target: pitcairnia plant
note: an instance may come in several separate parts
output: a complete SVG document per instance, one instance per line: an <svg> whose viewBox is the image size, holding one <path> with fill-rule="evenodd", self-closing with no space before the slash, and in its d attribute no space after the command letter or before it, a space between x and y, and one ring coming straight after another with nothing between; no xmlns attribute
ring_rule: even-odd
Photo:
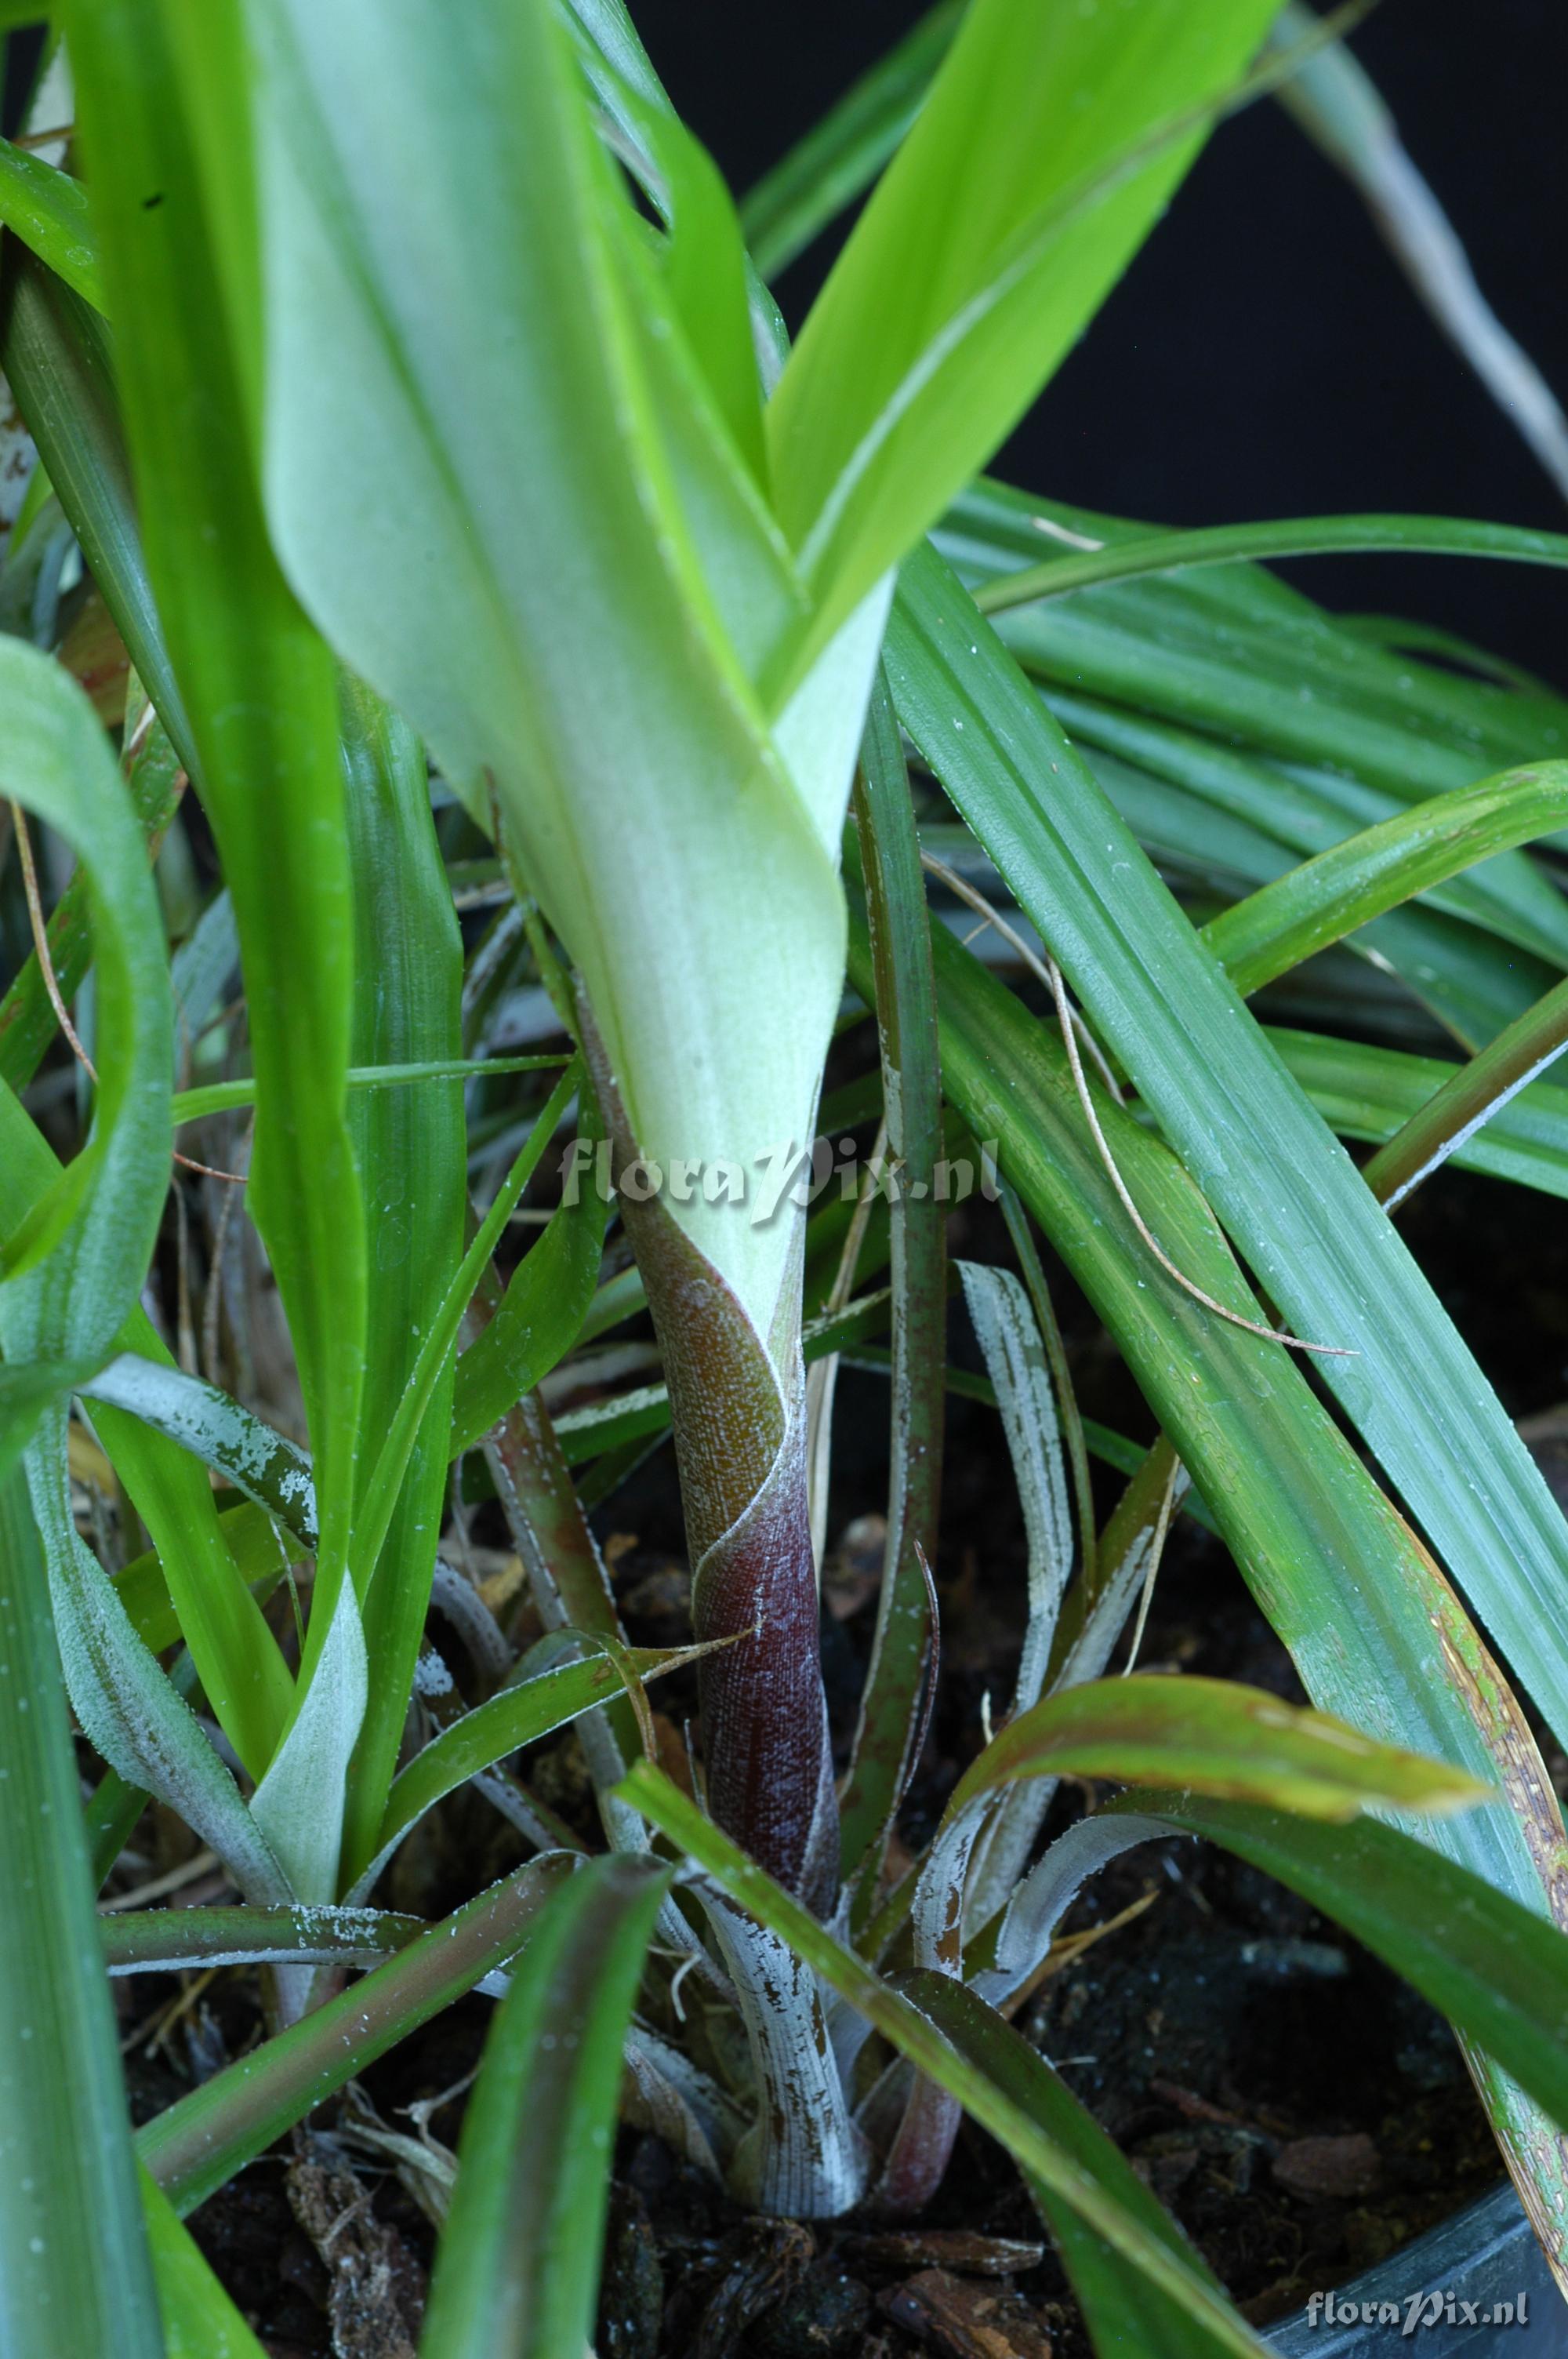
<svg viewBox="0 0 1568 2359"><path fill-rule="evenodd" d="M3 1815L14 1914L0 1955L9 2188L0 2191L0 2317L22 2348L254 2350L179 2218L436 2010L477 1984L504 1994L464 2129L425 2331L431 2352L577 2353L590 2333L611 2128L622 2102L746 2202L802 2217L921 2207L967 2109L1014 2154L1057 2239L1098 2348L1165 2354L1258 2348L1193 2250L1009 2018L1087 1876L1172 1829L1220 1841L1337 1916L1451 2016L1552 2265L1564 2269L1568 1844L1527 1721L1454 1586L1568 1738L1563 1522L1506 1416L1400 1242L1389 1210L1451 1153L1517 1184L1568 1194L1568 1100L1533 1079L1568 1035L1568 908L1535 842L1568 826L1567 707L1472 651L1325 617L1242 558L1390 545L1563 564L1562 539L1433 518L1342 518L1175 536L1060 508L976 475L1094 314L1219 115L1321 58L1325 30L1267 0L981 0L939 15L747 215L776 264L900 143L792 349L715 168L677 118L614 0L67 0L25 146L0 150L0 355L38 460L0 571L0 754L28 954L0 1009L0 1767L29 1806ZM957 1278L1016 1470L1029 1549L1028 1622L1011 1707L902 1879L888 1865L932 1679L947 1292L942 1176L967 1155L1000 1202L1020 1273L964 1264ZM819 1661L817 1578L833 1364L890 1338L892 1480L877 1633L851 1756L836 1779ZM679 1462L701 1700L700 1802L662 1773L644 1686L688 1658L627 1647L587 1516L665 1430ZM1217 1527L1293 1656L1316 1711L1197 1679L1104 1678L1180 1512ZM211 1339L243 1227L276 1280L298 1409L159 1332L146 1307L176 1136L228 1139L211 1247ZM101 1951L111 1970L265 1964L272 2036L141 2131L125 2129ZM426 1813L471 1785L535 1855L437 1927L374 1905L383 1871ZM1163 1430L1146 1454L1078 1417L1032 1219L1105 1321ZM233 1905L91 1919L153 1796L216 1855ZM818 1102L837 1027L876 1017L884 1226L809 1185L866 1101ZM1360 1041L1258 1023L1246 1000L1341 941L1389 982ZM440 1545L477 1484L498 1499L546 1636L524 1655ZM542 1386L645 1309L661 1382L553 1419ZM582 1734L606 1847L595 1855L507 1764L568 1722ZM927 910L927 877L1044 984L1044 1018ZM558 1209L505 1277L493 1256L576 1110ZM210 825L222 888L170 923L189 789ZM1040 1847L1063 1774L1129 1789ZM47 929L30 819L76 860ZM38 1123L64 1075L85 1114L62 1167ZM1088 1444L1131 1477L1098 1531ZM636 1265L604 1273L610 1168ZM1458 1042L1462 1065L1408 1052L1411 1009ZM78 1810L66 1698L98 1778ZM429 1632L446 1624L473 1668L462 1694ZM237 965L249 1071L226 1073ZM466 954L453 897L499 913ZM133 669L91 705L105 644ZM1360 1171L1334 1135L1380 1142Z"/></svg>

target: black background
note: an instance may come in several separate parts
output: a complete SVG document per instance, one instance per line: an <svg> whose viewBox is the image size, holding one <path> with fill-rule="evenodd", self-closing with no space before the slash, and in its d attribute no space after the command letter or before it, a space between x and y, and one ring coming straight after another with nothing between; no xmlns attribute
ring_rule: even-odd
<svg viewBox="0 0 1568 2359"><path fill-rule="evenodd" d="M1256 517L1375 509L1471 515L1568 531L1568 509L1517 436L1428 319L1377 237L1358 200L1276 105L1265 100L1221 127L1108 306L998 461L998 473L1042 492L1153 522L1196 525ZM1568 91L1568 8L1555 0L1382 0L1352 44L1398 117L1407 145L1444 203L1497 312L1568 401L1568 212L1563 197ZM631 0L635 21L677 104L741 192L923 12L920 0ZM1300 585L1333 606L1416 614L1465 633L1568 688L1568 576L1454 560L1329 559L1290 569ZM831 236L784 277L777 291L795 325L834 248Z"/></svg>

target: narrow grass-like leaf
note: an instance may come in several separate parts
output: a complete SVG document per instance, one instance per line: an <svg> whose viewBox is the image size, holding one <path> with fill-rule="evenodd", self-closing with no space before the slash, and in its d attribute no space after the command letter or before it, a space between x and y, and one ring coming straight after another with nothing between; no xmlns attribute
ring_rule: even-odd
<svg viewBox="0 0 1568 2359"><path fill-rule="evenodd" d="M146 563L115 389L109 332L103 319L31 255L8 253L0 310L0 360L59 501L144 686L151 698L186 770L199 774L195 746L164 640Z"/></svg>
<svg viewBox="0 0 1568 2359"><path fill-rule="evenodd" d="M171 1016L160 922L139 828L127 805L103 733L84 696L57 664L18 640L0 640L0 712L5 715L0 788L59 832L89 873L100 980L100 1084L94 1127L87 1146L6 1231L0 1245L0 1329L9 1359L49 1355L84 1359L103 1353L134 1305L160 1216L167 1182Z"/></svg>
<svg viewBox="0 0 1568 2359"><path fill-rule="evenodd" d="M1560 697L1525 693L1424 663L1343 625L1260 567L1237 565L1126 582L999 615L1001 636L1048 693L1100 699L1220 740L1376 787L1405 802L1557 751L1568 744L1568 707ZM1042 501L986 480L961 495L935 536L942 551L975 583L1037 563L1044 549L1085 549L1150 538L1147 526Z"/></svg>
<svg viewBox="0 0 1568 2359"><path fill-rule="evenodd" d="M884 1120L899 1184L890 1211L892 1326L891 1478L888 1526L871 1661L865 1680L850 1770L841 1802L841 1855L846 1877L853 1877L892 1821L912 1768L910 1751L919 1723L932 1644L925 1570L936 1557L945 1409L942 1387L946 1296L945 1210L936 1198L935 1169L942 1153L941 1093L929 926L907 772L887 685L879 674L869 715L854 807L874 960ZM876 1880L871 1875L857 1891L856 1908L870 1907Z"/></svg>
<svg viewBox="0 0 1568 2359"><path fill-rule="evenodd" d="M1489 1078L1498 1085L1493 1097L1471 1077L1482 1056L1462 1066L1304 1031L1275 1029L1269 1035L1278 1053L1329 1124L1343 1136L1379 1143L1402 1139L1399 1157L1373 1174L1377 1189L1393 1190L1411 1174L1422 1170L1437 1149L1458 1164L1558 1196L1568 1194L1568 1090L1549 1082L1531 1082L1514 1095L1498 1070Z"/></svg>
<svg viewBox="0 0 1568 2359"><path fill-rule="evenodd" d="M1371 1159L1363 1176L1379 1201L1392 1207L1402 1200L1448 1157L1466 1147L1487 1124L1559 1056L1568 1042L1568 985L1565 982L1500 1034L1445 1083Z"/></svg>
<svg viewBox="0 0 1568 2359"><path fill-rule="evenodd" d="M485 1059L441 1059L421 1062L350 1068L344 1079L350 1093L374 1092L544 1070L558 1070L569 1060L564 1053ZM201 1085L174 1093L173 1116L176 1126L254 1104L255 1096L254 1079L241 1078Z"/></svg>
<svg viewBox="0 0 1568 2359"><path fill-rule="evenodd" d="M555 2359L587 2347L593 2329L625 2037L646 1951L671 1873L645 1859L614 1856L589 1864L557 1894L539 1920L491 2030L460 2143L457 2185L434 2269L423 2341L444 2359Z"/></svg>
<svg viewBox="0 0 1568 2359"><path fill-rule="evenodd" d="M1138 1785L1172 1784L1195 1793L1266 1802L1281 1810L1333 1821L1345 1821L1371 1807L1424 1812L1466 1808L1486 1798L1489 1790L1465 1773L1370 1740L1342 1721L1288 1704L1260 1690L1203 1678L1136 1676L1076 1686L1044 1699L1009 1722L960 1778L947 1807L954 1813L1001 1783L1065 1772Z"/></svg>
<svg viewBox="0 0 1568 2359"><path fill-rule="evenodd" d="M31 1358L91 1366L134 1312L167 1192L172 1022L160 921L141 835L96 718L78 689L41 655L12 639L0 644L0 690L6 714L3 761L7 789L60 831L88 874L99 985L99 1097L87 1147L60 1172L6 1093L4 1282L0 1287L0 1339L13 1365ZM189 1640L214 1708L244 1759L264 1766L287 1708L291 1683L254 1603L222 1553L210 1504L194 1517L189 1545L178 1531L176 1510L183 1482L168 1463L144 1460L139 1484L189 1617ZM71 1522L59 1423L35 1451L31 1474L40 1522L51 1535L50 1567L69 1661L81 1670L114 1638L120 1612L105 1578L76 1539ZM157 1669L143 1663L140 1674L158 1691Z"/></svg>
<svg viewBox="0 0 1568 2359"><path fill-rule="evenodd" d="M211 2267L162 2191L142 2166L138 2175L162 2325L164 2359L265 2359L263 2349Z"/></svg>
<svg viewBox="0 0 1568 2359"><path fill-rule="evenodd" d="M7 1798L0 1817L0 1874L8 1898L0 1918L0 2342L8 2351L123 2352L127 2359L159 2359L163 2345L136 2186L114 2015L96 1951L89 1867L78 1800L78 1782L40 1554L22 1477L15 1473L0 1485L0 1755Z"/></svg>
<svg viewBox="0 0 1568 2359"><path fill-rule="evenodd" d="M362 1209L344 1100L351 1018L352 917L332 662L285 587L263 525L250 440L254 360L237 270L243 248L243 196L227 205L206 170L211 160L192 92L208 89L198 69L222 53L234 25L232 10L208 11L201 38L160 0L94 5L67 12L90 181L98 203L106 282L116 321L115 376L124 403L151 580L200 751L200 787L216 833L238 920L257 1089L257 1127L248 1197L279 1280L304 1391L316 1468L321 1532L305 1676L326 1644L347 1562L364 1350L366 1277ZM246 185L243 115L229 125L232 185Z"/></svg>
<svg viewBox="0 0 1568 2359"><path fill-rule="evenodd" d="M951 1978L923 1972L904 1979L899 1987L967 2060L1014 2099L1057 2147L1065 2151L1203 2284L1219 2290L1206 2265L1112 2141L1042 2054L976 1994ZM1208 2329L1152 2287L1130 2285L1125 2265L1058 2194L1025 2170L1025 2179L1060 2250L1097 2353L1125 2354L1125 2359L1207 2359L1219 2347Z"/></svg>
<svg viewBox="0 0 1568 2359"><path fill-rule="evenodd" d="M1223 99L1243 71L1272 14L1265 0L1232 0L1196 12L1174 0L1145 0L1135 15L1010 0L974 0L909 136L851 235L791 355L769 411L770 446L781 519L827 618L846 615L991 451L1076 338L1152 225L1202 142L1202 106Z"/></svg>
<svg viewBox="0 0 1568 2359"><path fill-rule="evenodd" d="M1329 850L1228 909L1203 929L1205 940L1244 998L1329 943L1415 895L1496 853L1548 833L1568 818L1568 765L1549 764L1421 802Z"/></svg>
<svg viewBox="0 0 1568 2359"><path fill-rule="evenodd" d="M178 1972L198 1966L276 1962L335 1963L372 1967L402 1951L429 1929L423 1919L377 1909L331 1907L217 1908L146 1909L99 1916L99 1942L108 1973Z"/></svg>
<svg viewBox="0 0 1568 2359"><path fill-rule="evenodd" d="M28 956L0 1004L0 1078L17 1092L30 1082L58 1028L55 1009L36 951ZM168 734L156 721L129 765L130 799L146 832L149 857L156 856L185 782ZM46 936L57 987L67 1004L74 998L92 959L92 945L86 871L75 872L50 915Z"/></svg>
<svg viewBox="0 0 1568 2359"><path fill-rule="evenodd" d="M1065 741L933 555L908 567L890 644L890 665L903 717L1077 987L1096 1021L1299 1334L1354 1355L1324 1358L1321 1371L1514 1661L1529 1666L1532 1690L1549 1720L1568 1728L1568 1655L1539 1644L1568 1569L1568 1527L1489 1386L1350 1162L1287 1075Z"/></svg>
<svg viewBox="0 0 1568 2359"><path fill-rule="evenodd" d="M1132 1797L1135 1810L1217 1843L1290 1886L1350 1931L1502 2063L1558 2124L1568 2126L1568 1939L1539 1916L1400 1832L1368 1820L1345 1827L1313 1822L1257 1806L1171 1792Z"/></svg>
<svg viewBox="0 0 1568 2359"><path fill-rule="evenodd" d="M345 680L341 689L350 864L355 902L354 1014L350 1054L360 1068L457 1060L460 1055L461 942L434 829L424 756L410 730L360 685ZM365 1433L377 1438L396 1425L401 1396L461 1258L466 1206L466 1144L461 1082L453 1081L350 1092L347 1113L365 1202L367 1256L375 1277L367 1299L365 1380L361 1409ZM342 1844L351 1862L373 1838L395 1772L427 1604L444 1502L451 1395L450 1366L443 1364L407 1443L395 1500L378 1552L356 1548L352 1571L361 1603L370 1683L345 1810ZM361 1451L361 1479L372 1476L371 1453Z"/></svg>
<svg viewBox="0 0 1568 2359"><path fill-rule="evenodd" d="M453 1353L468 1305L484 1275L504 1225L550 1141L569 1102L580 1087L582 1069L575 1060L567 1070L539 1112L492 1204L430 1312L386 1431L362 1486L355 1530L355 1544L364 1551L378 1551L384 1540L413 1440ZM447 1395L442 1394L442 1434L448 1425Z"/></svg>
<svg viewBox="0 0 1568 2359"><path fill-rule="evenodd" d="M367 1890L374 1871L425 1812L449 1793L499 1761L624 1692L628 1676L645 1681L692 1661L694 1651L617 1647L613 1653L602 1652L506 1687L452 1723L416 1755L393 1783L379 1832L373 1869L359 1879L361 1888Z"/></svg>
<svg viewBox="0 0 1568 2359"><path fill-rule="evenodd" d="M1137 1239L1088 1133L1060 1043L942 929L934 935L945 1086L975 1136L997 1139L999 1161L1118 1340L1128 1364L1212 1508L1246 1578L1295 1659L1312 1700L1385 1742L1445 1760L1506 1789L1521 1809L1492 1807L1435 1822L1433 1844L1531 1906L1547 1907L1561 1872L1562 1828L1524 1719L1455 1600L1281 1348L1215 1318L1167 1278ZM1098 1107L1107 1140L1143 1215L1184 1272L1247 1316L1258 1314L1185 1173L1108 1100ZM1509 2138L1515 2170L1528 2188L1543 2152L1540 2123L1494 2078L1487 2095ZM851 927L850 978L870 990L869 955L862 933Z"/></svg>
<svg viewBox="0 0 1568 2359"><path fill-rule="evenodd" d="M81 1387L87 1396L146 1424L222 1475L296 1537L303 1550L313 1551L318 1538L315 1489L310 1461L299 1447L219 1389L174 1367L127 1353L109 1362Z"/></svg>
<svg viewBox="0 0 1568 2359"><path fill-rule="evenodd" d="M962 13L962 0L940 0L901 41L861 77L797 145L749 191L741 208L741 223L755 266L765 278L774 279L882 170L914 119L937 67L950 47Z"/></svg>
<svg viewBox="0 0 1568 2359"><path fill-rule="evenodd" d="M1556 567L1568 566L1568 536L1464 518L1359 515L1245 523L1119 541L1112 547L1050 559L1014 576L1000 576L977 592L976 603L987 614L1116 581L1242 560L1259 561L1339 552L1390 552L1465 556Z"/></svg>
<svg viewBox="0 0 1568 2359"><path fill-rule="evenodd" d="M454 1457L470 1448L543 1378L577 1343L597 1288L610 1205L594 1175L585 1182L575 1171L568 1179L567 1193L537 1240L514 1271L501 1301L457 1362L449 1455ZM584 1121L579 1136L592 1146L597 1125Z"/></svg>
<svg viewBox="0 0 1568 2359"><path fill-rule="evenodd" d="M6 140L0 140L0 223L86 302L100 310L105 308L85 191L70 175Z"/></svg>
<svg viewBox="0 0 1568 2359"><path fill-rule="evenodd" d="M136 2137L138 2155L183 2218L265 2147L393 2046L504 1963L524 1945L547 1898L578 1864L570 1855L556 1854L531 1863L423 1934L366 1978L229 2066L144 2126Z"/></svg>

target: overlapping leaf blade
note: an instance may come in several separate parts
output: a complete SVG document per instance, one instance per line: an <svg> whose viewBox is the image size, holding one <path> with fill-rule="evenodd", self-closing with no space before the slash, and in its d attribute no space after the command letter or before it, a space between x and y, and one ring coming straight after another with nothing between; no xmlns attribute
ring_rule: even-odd
<svg viewBox="0 0 1568 2359"><path fill-rule="evenodd" d="M879 186L803 330L769 411L770 440L780 515L810 585L826 598L825 620L847 614L991 452L1083 329L1152 225L1202 141L1202 108L1225 97L1241 74L1274 12L1266 0L1234 0L1196 11L1177 0L1149 0L1134 13L1013 0L975 0L905 143Z"/></svg>
<svg viewBox="0 0 1568 2359"><path fill-rule="evenodd" d="M197 745L200 788L214 824L237 914L257 1083L257 1133L250 1194L288 1310L316 1461L322 1538L307 1669L328 1646L346 1571L364 1347L366 1277L362 1210L345 1103L351 1018L352 918L332 662L283 582L262 521L251 439L255 402L249 167L244 109L222 103L238 65L233 10L190 12L155 0L72 10L70 24L91 180L97 196L107 284L119 325L114 368L126 415L150 575ZM227 173L211 170L212 125L223 126Z"/></svg>
<svg viewBox="0 0 1568 2359"><path fill-rule="evenodd" d="M1088 775L1041 706L934 555L907 568L889 656L903 718L1075 983L1092 1016L1299 1334L1356 1355L1325 1359L1322 1371L1511 1658L1530 1669L1532 1691L1551 1722L1568 1729L1568 1655L1539 1647L1568 1578L1568 1527L1498 1401L1357 1172L1287 1075Z"/></svg>
<svg viewBox="0 0 1568 2359"><path fill-rule="evenodd" d="M6 1800L0 1817L0 1856L8 1899L0 1925L0 2155L5 2183L0 2212L0 2343L16 2350L121 2351L127 2359L161 2359L163 2345L135 2179L113 2010L95 1949L92 1894L65 1701L61 1690L44 1571L22 1477L15 1473L0 1486L0 1752Z"/></svg>
<svg viewBox="0 0 1568 2359"><path fill-rule="evenodd" d="M593 2327L625 2031L669 1873L643 1856L613 1855L587 1866L554 1898L536 1927L492 2028L463 2130L453 2204L437 2256L426 2327L426 2347L444 2359L547 2359L588 2346Z"/></svg>

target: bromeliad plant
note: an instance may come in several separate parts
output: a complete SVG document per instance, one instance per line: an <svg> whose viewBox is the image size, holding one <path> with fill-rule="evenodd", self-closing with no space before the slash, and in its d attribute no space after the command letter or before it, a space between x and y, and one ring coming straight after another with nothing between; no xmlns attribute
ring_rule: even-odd
<svg viewBox="0 0 1568 2359"><path fill-rule="evenodd" d="M1161 536L976 479L1145 236L1215 118L1316 60L1325 31L1292 13L1257 64L1273 3L979 1L945 11L760 197L746 223L774 266L887 153L924 100L791 350L725 190L671 108L617 0L71 0L33 118L75 84L81 137L0 151L1 358L38 458L0 576L5 794L32 949L0 1010L1 2299L9 2337L137 2354L256 2347L178 2219L396 2040L490 1977L505 1993L465 2125L425 2343L432 2352L576 2352L590 2332L610 2134L626 2101L743 2201L798 2216L918 2209L968 2109L1014 2153L1056 2236L1099 2348L1166 2353L1258 2348L1203 2267L1087 2114L1005 2020L1088 1874L1172 1828L1266 1866L1386 1955L1450 2015L1555 2267L1568 2215L1564 1831L1522 1712L1440 1559L1554 1731L1568 1735L1563 1519L1385 1210L1452 1152L1514 1181L1568 1193L1568 1110L1533 1084L1567 1034L1568 914L1554 873L1519 848L1568 823L1568 709L1469 651L1334 622L1238 560L1379 545L1563 563L1568 543L1487 527L1386 516ZM1022 1274L965 1266L961 1285L1018 1474L1029 1550L1028 1629L1008 1717L951 1796L935 1840L891 1887L899 1805L919 1755L935 1654L946 1278L943 1101L953 1144L990 1167ZM145 1304L179 1125L244 1110L212 1244L214 1305L242 1217L265 1247L309 1450L168 1350ZM852 1756L834 1778L817 1647L816 1566L834 1359L891 1335L893 1469L876 1643ZM626 1646L586 1516L663 1430L673 1433L693 1569L702 1803L654 1767L644 1685L683 1658ZM1228 1542L1320 1712L1197 1680L1103 1679L1177 1512L1203 1512ZM102 1952L112 1969L261 1963L272 2036L139 2134L124 2128ZM875 1010L890 1201L887 1289L855 1295L870 1231L787 1187L771 1218L731 1201L760 1164L785 1175L863 1103L818 1114L846 976ZM1446 1027L1469 1061L1262 1027L1245 1000L1331 943L1369 957ZM471 1784L539 1855L428 1927L373 1904L408 1832ZM1147 1454L1088 1433L1074 1403L1030 1215L1119 1344L1166 1435ZM149 1796L221 1863L234 1905L91 1921ZM517 1658L473 1587L438 1557L477 1452L548 1636ZM610 1157L636 1268L601 1277L608 1204L570 1187L504 1283L492 1257L570 1109ZM651 1311L662 1384L553 1421L540 1387L633 1313ZM608 1848L595 1859L505 1764L568 1721L582 1733ZM1045 983L1043 1021L942 926L930 927L924 869L993 921ZM210 824L222 882L170 966L168 848L189 787ZM87 1115L62 1169L24 1101L58 1023ZM1114 1778L1129 1791L1039 1851L1054 1779ZM68 675L115 634L135 669L98 715ZM44 930L29 813L79 864ZM251 1071L175 1093L229 1046L236 957ZM560 1055L505 1055L524 981ZM1087 1444L1132 1479L1097 1532ZM427 1635L451 1624L480 1690L465 1698ZM501 913L467 959L454 904L478 893ZM102 1765L84 1815L59 1671L84 1745ZM1307 1359L1403 1503L1401 1512L1308 1378ZM92 598L70 623L61 568L84 562Z"/></svg>

